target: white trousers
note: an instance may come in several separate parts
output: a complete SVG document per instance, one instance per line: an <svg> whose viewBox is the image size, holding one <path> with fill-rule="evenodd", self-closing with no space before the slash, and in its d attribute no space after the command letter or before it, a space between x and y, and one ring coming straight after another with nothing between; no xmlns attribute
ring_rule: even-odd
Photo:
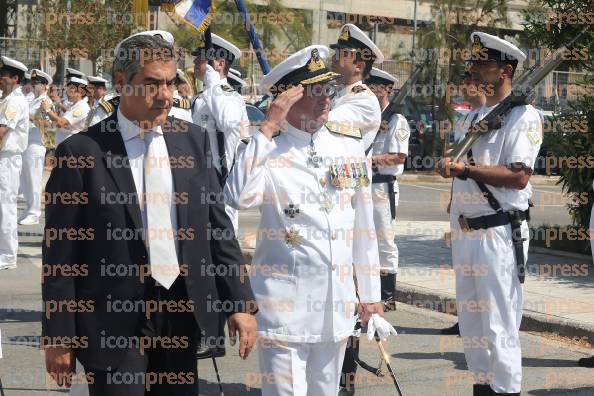
<svg viewBox="0 0 594 396"><path fill-rule="evenodd" d="M456 219L452 219L452 257L456 278L456 299L460 331L464 344L465 355L468 367L474 373L476 382L490 383L493 390L500 393L513 393L520 392L522 379L522 362L519 330L522 317L523 298L521 285L519 282L515 254L512 243L510 224L502 226L468 232L462 232ZM522 228L522 237L528 238L528 225L523 221ZM524 244L524 258L527 259L528 249L528 239Z"/></svg>
<svg viewBox="0 0 594 396"><path fill-rule="evenodd" d="M372 195L374 220L378 241L378 247L381 270L390 273L397 273L399 256L398 248L395 241L395 236L394 225L395 221L391 216L388 192L388 183L374 183L372 186Z"/></svg>
<svg viewBox="0 0 594 396"><path fill-rule="evenodd" d="M337 396L339 383L346 345L346 340L339 342L305 343L298 343L275 341L262 339L258 346L258 351L262 389L262 396Z"/></svg>
<svg viewBox="0 0 594 396"><path fill-rule="evenodd" d="M0 265L13 265L17 263L18 240L17 205L17 201L22 163L22 157L20 153L0 152Z"/></svg>
<svg viewBox="0 0 594 396"><path fill-rule="evenodd" d="M27 205L25 210L21 216L21 218L28 216L34 216L38 218L41 216L41 203L42 181L45 159L46 148L42 144L34 143L29 145L23 154L23 166L20 179L20 189L23 195Z"/></svg>

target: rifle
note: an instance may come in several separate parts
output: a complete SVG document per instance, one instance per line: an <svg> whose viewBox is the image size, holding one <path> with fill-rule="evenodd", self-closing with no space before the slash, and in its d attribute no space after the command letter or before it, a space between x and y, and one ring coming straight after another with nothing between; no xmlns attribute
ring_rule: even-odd
<svg viewBox="0 0 594 396"><path fill-rule="evenodd" d="M564 60L562 55L567 49L575 44L590 29L587 25L579 34L568 43L554 52L542 66L535 65L520 76L510 95L496 106L493 110L480 121L474 123L470 126L469 131L462 140L454 145L450 153L453 162L457 162L460 158L467 153L479 137L501 128L503 121L507 116L515 107L527 105L531 103L535 96L535 89L538 83L544 79L548 74L559 66Z"/></svg>
<svg viewBox="0 0 594 396"><path fill-rule="evenodd" d="M416 83L420 76L422 71L427 63L425 62L423 63L418 63L413 70L411 74L399 91L399 92L392 97L389 104L386 108L382 113L382 124L385 120L387 123L396 112L398 107L398 106L402 105L405 99L410 93L412 86Z"/></svg>

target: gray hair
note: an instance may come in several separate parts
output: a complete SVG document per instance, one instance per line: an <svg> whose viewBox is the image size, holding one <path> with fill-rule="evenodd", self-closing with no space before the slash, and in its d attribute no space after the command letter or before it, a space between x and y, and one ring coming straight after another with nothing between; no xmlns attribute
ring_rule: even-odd
<svg viewBox="0 0 594 396"><path fill-rule="evenodd" d="M114 56L114 61L112 71L112 78L115 79L116 72L122 72L124 75L124 82L128 84L146 63L159 60L161 61L174 59L174 47L168 42L158 35L137 35L123 42Z"/></svg>

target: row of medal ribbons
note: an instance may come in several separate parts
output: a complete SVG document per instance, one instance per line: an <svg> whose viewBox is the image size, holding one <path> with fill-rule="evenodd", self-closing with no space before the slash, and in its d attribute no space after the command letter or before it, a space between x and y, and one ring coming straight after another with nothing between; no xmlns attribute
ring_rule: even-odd
<svg viewBox="0 0 594 396"><path fill-rule="evenodd" d="M348 164L336 165L330 165L330 176L332 185L338 188L352 188L364 186L368 186L370 182L365 162L353 162Z"/></svg>

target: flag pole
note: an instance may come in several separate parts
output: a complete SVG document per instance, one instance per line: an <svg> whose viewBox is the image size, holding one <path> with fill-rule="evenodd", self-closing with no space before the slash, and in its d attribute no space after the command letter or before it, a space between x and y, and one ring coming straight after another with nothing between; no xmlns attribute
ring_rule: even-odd
<svg viewBox="0 0 594 396"><path fill-rule="evenodd" d="M245 28L248 34L251 43L253 47L257 57L259 63L262 70L263 74L268 74L270 70L266 57L257 33L252 23L251 23L247 9L243 0L235 0L235 3L239 12L241 13Z"/></svg>

